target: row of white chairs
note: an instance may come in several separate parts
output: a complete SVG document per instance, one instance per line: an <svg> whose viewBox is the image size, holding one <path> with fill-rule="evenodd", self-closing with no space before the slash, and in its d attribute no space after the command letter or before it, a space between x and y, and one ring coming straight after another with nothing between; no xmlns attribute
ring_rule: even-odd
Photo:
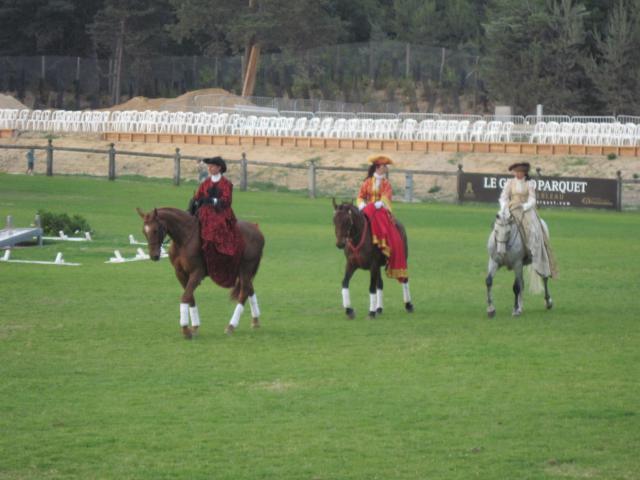
<svg viewBox="0 0 640 480"><path fill-rule="evenodd" d="M364 139L386 139L440 141L508 142L514 141L514 123L510 121L424 119L420 121L412 118L343 118L335 116L315 117L265 116L237 113L161 111L72 111L58 110L0 109L0 128L23 130L73 132L169 133L178 134L268 136L283 136ZM528 135L531 143L618 145L640 145L640 124L559 122L537 122Z"/></svg>
<svg viewBox="0 0 640 480"><path fill-rule="evenodd" d="M60 132L104 132L111 112L105 111L82 111L11 109L0 109L0 128L7 129Z"/></svg>
<svg viewBox="0 0 640 480"><path fill-rule="evenodd" d="M627 145L634 146L640 144L640 124L615 122L611 123L585 123L555 122L539 122L535 126L530 138L530 143L557 144L598 145L607 145L622 146Z"/></svg>

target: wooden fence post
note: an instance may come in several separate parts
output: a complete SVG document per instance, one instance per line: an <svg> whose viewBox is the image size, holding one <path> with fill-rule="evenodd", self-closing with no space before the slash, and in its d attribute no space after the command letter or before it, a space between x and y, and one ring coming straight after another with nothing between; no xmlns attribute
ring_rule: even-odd
<svg viewBox="0 0 640 480"><path fill-rule="evenodd" d="M53 174L53 150L52 139L48 139L48 144L46 148L46 175L48 176L52 176Z"/></svg>
<svg viewBox="0 0 640 480"><path fill-rule="evenodd" d="M405 174L405 202L411 203L413 200L413 173L409 172Z"/></svg>
<svg viewBox="0 0 640 480"><path fill-rule="evenodd" d="M116 172L115 163L116 151L114 147L114 143L111 143L110 146L108 153L108 179L111 181L115 180L115 170Z"/></svg>
<svg viewBox="0 0 640 480"><path fill-rule="evenodd" d="M463 203L463 199L464 191L462 183L462 177L463 169L462 164L458 164L458 169L456 174L457 180L457 189L458 197L457 201L458 205Z"/></svg>
<svg viewBox="0 0 640 480"><path fill-rule="evenodd" d="M176 187L180 185L181 167L181 158L180 149L176 147L175 151L174 160L174 166L173 183Z"/></svg>
<svg viewBox="0 0 640 480"><path fill-rule="evenodd" d="M622 180L622 175L620 170L618 170L616 174L617 178L617 199L616 204L617 202L616 208L617 212L622 210L622 191L623 187Z"/></svg>
<svg viewBox="0 0 640 480"><path fill-rule="evenodd" d="M315 161L312 160L310 163L308 176L309 176L308 180L309 186L308 185L309 193L309 198L316 198L316 168Z"/></svg>
<svg viewBox="0 0 640 480"><path fill-rule="evenodd" d="M242 152L241 166L240 189L242 191L246 191L248 187L248 174L246 154L245 152Z"/></svg>

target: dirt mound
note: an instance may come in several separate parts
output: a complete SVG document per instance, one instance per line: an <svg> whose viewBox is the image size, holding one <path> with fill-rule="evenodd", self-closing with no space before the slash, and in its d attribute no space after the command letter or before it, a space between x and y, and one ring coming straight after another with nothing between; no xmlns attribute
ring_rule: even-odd
<svg viewBox="0 0 640 480"><path fill-rule="evenodd" d="M5 109L25 109L29 107L27 107L19 101L12 97L4 94L0 94L0 108Z"/></svg>
<svg viewBox="0 0 640 480"><path fill-rule="evenodd" d="M116 111L131 110L156 110L185 111L198 107L211 106L232 106L236 104L249 104L246 100L223 89L219 88L207 88L188 92L175 98L149 98L141 96L135 97L121 104L112 107L108 110Z"/></svg>

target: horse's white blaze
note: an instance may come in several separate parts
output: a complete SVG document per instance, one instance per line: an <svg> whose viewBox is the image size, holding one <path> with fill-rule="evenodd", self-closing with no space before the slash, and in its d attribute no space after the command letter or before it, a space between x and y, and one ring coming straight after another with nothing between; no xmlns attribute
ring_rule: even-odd
<svg viewBox="0 0 640 480"><path fill-rule="evenodd" d="M251 311L252 317L253 318L259 318L260 314L260 311L256 294L254 292L254 295L250 296L249 299L249 303Z"/></svg>
<svg viewBox="0 0 640 480"><path fill-rule="evenodd" d="M382 309L383 307L383 290L379 289L378 288L376 293L377 299L377 307L378 309Z"/></svg>
<svg viewBox="0 0 640 480"><path fill-rule="evenodd" d="M370 293L370 304L369 311L371 312L375 312L377 307L377 295L374 293Z"/></svg>
<svg viewBox="0 0 640 480"><path fill-rule="evenodd" d="M180 303L180 325L181 327L188 326L189 324L189 304L187 303Z"/></svg>
<svg viewBox="0 0 640 480"><path fill-rule="evenodd" d="M402 284L403 294L403 299L405 303L411 302L411 298L409 286L409 283L408 282Z"/></svg>
<svg viewBox="0 0 640 480"><path fill-rule="evenodd" d="M148 234L150 230L150 227L148 225L144 225L144 229L145 233L147 233Z"/></svg>
<svg viewBox="0 0 640 480"><path fill-rule="evenodd" d="M200 325L200 320L198 306L196 305L197 306L189 307L189 312L191 320L191 325L195 327L199 327Z"/></svg>
<svg viewBox="0 0 640 480"><path fill-rule="evenodd" d="M244 306L242 304L238 303L231 318L230 323L234 328L237 328L239 324L240 320L240 318L244 310Z"/></svg>
<svg viewBox="0 0 640 480"><path fill-rule="evenodd" d="M344 288L342 289L343 307L346 308L350 308L351 306L350 293L348 288Z"/></svg>

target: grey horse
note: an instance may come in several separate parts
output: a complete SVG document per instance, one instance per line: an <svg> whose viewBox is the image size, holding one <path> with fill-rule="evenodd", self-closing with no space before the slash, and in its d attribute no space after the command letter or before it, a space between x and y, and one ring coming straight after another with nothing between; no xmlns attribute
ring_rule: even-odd
<svg viewBox="0 0 640 480"><path fill-rule="evenodd" d="M520 229L514 217L508 213L506 214L497 214L493 229L489 237L487 246L489 255L488 274L486 278L487 294L487 313L490 318L494 317L496 310L493 303L492 292L493 279L498 269L502 266L514 271L515 277L513 288L515 299L512 315L519 316L523 310L523 296L524 286L523 269L525 265L531 264L531 258L524 245ZM544 288L546 309L552 309L553 303L548 288L548 277L542 277ZM546 226L543 221L543 229L547 230Z"/></svg>

